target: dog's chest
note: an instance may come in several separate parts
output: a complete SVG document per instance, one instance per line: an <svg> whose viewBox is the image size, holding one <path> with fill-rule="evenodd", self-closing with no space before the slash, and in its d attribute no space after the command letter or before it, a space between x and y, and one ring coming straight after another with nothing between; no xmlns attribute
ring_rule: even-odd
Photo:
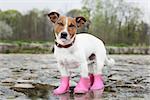
<svg viewBox="0 0 150 100"><path fill-rule="evenodd" d="M80 52L79 54L78 50L72 49L56 49L56 51L54 53L56 58L58 62L59 63L63 66L69 67L72 68L80 66L81 61L80 63L81 59L80 61Z"/></svg>

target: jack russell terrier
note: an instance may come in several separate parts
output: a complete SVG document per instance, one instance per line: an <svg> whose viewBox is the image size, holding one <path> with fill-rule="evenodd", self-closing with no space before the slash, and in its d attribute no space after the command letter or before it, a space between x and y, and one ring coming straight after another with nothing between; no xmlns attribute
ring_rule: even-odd
<svg viewBox="0 0 150 100"><path fill-rule="evenodd" d="M85 93L89 91L90 90L94 90L103 89L104 87L102 76L102 69L106 60L107 63L113 64L115 60L111 59L108 59L106 55L106 50L104 45L102 41L92 35L84 33L82 34L76 34L78 28L82 27L86 21L85 17L80 16L75 18L70 17L62 16L57 12L53 11L48 14L48 16L51 21L54 25L55 38L54 54L57 60L58 64L58 68L61 74L60 85L57 89L54 90L54 94L62 94L68 92L70 84L69 83L69 75L70 77L68 70L73 67L79 68L81 77L77 85L74 89L74 93ZM96 65L91 66L87 65L90 61L94 61Z"/></svg>

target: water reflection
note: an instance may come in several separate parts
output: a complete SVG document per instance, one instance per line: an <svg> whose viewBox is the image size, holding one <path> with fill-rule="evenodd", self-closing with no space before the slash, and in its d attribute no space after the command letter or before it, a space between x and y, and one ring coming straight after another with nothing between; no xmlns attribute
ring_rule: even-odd
<svg viewBox="0 0 150 100"><path fill-rule="evenodd" d="M101 90L99 90L91 91L85 94L74 94L68 93L61 95L57 96L59 97L59 100L68 100L72 99L77 100L101 100L103 91L105 90L103 89Z"/></svg>
<svg viewBox="0 0 150 100"><path fill-rule="evenodd" d="M70 93L64 93L66 94L58 95L59 99L60 100L70 100L71 98L70 97Z"/></svg>
<svg viewBox="0 0 150 100"><path fill-rule="evenodd" d="M11 89L15 90L15 91L23 93L29 98L33 100L35 100L39 98L49 100L51 93L51 89L52 91L54 87L48 85L40 84L33 84L34 88L30 88L18 87L12 87Z"/></svg>
<svg viewBox="0 0 150 100"><path fill-rule="evenodd" d="M60 95L54 95L52 92L52 90L55 88L52 86L39 84L35 84L34 87L35 88L21 88L13 87L12 89L18 92L22 92L23 93L29 98L33 100L41 99L48 100L101 100L102 94L104 90L104 89L101 90L91 91L85 94L73 94L73 90L71 89L72 90L68 93L67 93Z"/></svg>

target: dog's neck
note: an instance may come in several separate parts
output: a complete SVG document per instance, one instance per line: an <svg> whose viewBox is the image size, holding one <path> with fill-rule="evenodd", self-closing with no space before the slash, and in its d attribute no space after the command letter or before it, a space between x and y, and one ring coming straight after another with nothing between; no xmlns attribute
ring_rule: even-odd
<svg viewBox="0 0 150 100"><path fill-rule="evenodd" d="M55 40L55 45L60 48L67 48L71 47L74 43L75 41L75 37L74 37L71 43L64 45L60 44L56 41Z"/></svg>

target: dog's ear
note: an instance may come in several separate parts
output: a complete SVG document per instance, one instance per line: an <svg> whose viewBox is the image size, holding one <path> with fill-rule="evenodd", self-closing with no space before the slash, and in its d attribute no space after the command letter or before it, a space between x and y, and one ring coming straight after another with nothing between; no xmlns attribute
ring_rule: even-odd
<svg viewBox="0 0 150 100"><path fill-rule="evenodd" d="M79 28L81 27L85 24L86 20L84 17L80 16L75 18L77 25L78 29Z"/></svg>
<svg viewBox="0 0 150 100"><path fill-rule="evenodd" d="M55 12L50 12L48 15L49 19L54 23L57 21L60 15L59 13Z"/></svg>

